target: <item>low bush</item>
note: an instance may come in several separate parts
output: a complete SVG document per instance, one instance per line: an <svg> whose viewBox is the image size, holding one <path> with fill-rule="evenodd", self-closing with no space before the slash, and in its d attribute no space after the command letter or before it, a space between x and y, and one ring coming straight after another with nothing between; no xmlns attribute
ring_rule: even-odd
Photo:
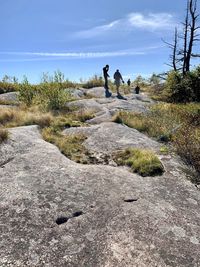
<svg viewBox="0 0 200 267"><path fill-rule="evenodd" d="M19 85L14 83L6 82L4 82L0 81L0 94L5 93L16 91L19 89Z"/></svg>
<svg viewBox="0 0 200 267"><path fill-rule="evenodd" d="M63 109L66 105L66 103L72 100L71 94L67 91L62 89L61 90L58 84L42 84L38 89L39 93L36 95L34 103L35 103L41 106L43 109L48 110L59 110Z"/></svg>
<svg viewBox="0 0 200 267"><path fill-rule="evenodd" d="M88 89L95 87L100 87L104 86L104 82L102 77L97 77L99 76L95 75L86 82L82 84L82 87Z"/></svg>
<svg viewBox="0 0 200 267"><path fill-rule="evenodd" d="M19 97L18 97L21 102L28 106L32 105L33 103L34 97L36 96L37 92L37 87L30 84L29 83L26 77L25 77L22 83L20 84L19 89Z"/></svg>
<svg viewBox="0 0 200 267"><path fill-rule="evenodd" d="M141 175L142 176L150 176L161 175L164 171L163 165L162 164L156 155L151 151L142 149L130 148L123 151L121 151L117 153L114 157L114 159L118 165L126 165L130 167L131 167L132 171L137 173Z"/></svg>
<svg viewBox="0 0 200 267"><path fill-rule="evenodd" d="M188 163L193 167L197 170L196 171L200 174L200 124L199 127L184 125L184 126L180 128L176 134L174 135L173 140L177 153L184 159L186 163ZM199 181L200 183L200 177L199 179L198 183Z"/></svg>
<svg viewBox="0 0 200 267"><path fill-rule="evenodd" d="M200 66L198 66L198 67L182 76L182 74L178 72L172 71L167 75L167 78L164 89L163 94L164 96L167 101L176 103L181 102L185 103L194 101L199 102L200 100L200 89L199 91L200 85L200 81L199 76L200 78Z"/></svg>

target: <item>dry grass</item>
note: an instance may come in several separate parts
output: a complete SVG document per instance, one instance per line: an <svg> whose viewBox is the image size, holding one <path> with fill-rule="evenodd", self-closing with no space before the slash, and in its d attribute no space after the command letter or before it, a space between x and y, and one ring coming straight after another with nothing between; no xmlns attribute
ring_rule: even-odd
<svg viewBox="0 0 200 267"><path fill-rule="evenodd" d="M50 125L54 119L51 113L32 112L30 111L19 109L8 108L8 109L3 108L2 110L0 107L0 124L4 125L6 127L14 127L26 125L32 125L36 124L40 126L41 127L45 127Z"/></svg>
<svg viewBox="0 0 200 267"><path fill-rule="evenodd" d="M149 112L145 114L141 114L121 111L113 118L113 121L119 123L123 123L130 127L134 128L149 135L149 136L157 138L159 141L168 142L172 143L177 153L181 156L184 161L194 167L197 172L200 173L200 130L200 103L180 104L171 104L163 103L153 106ZM200 182L200 177L197 181Z"/></svg>
<svg viewBox="0 0 200 267"><path fill-rule="evenodd" d="M0 144L6 140L8 139L9 134L7 130L2 128L0 128Z"/></svg>
<svg viewBox="0 0 200 267"><path fill-rule="evenodd" d="M83 134L64 135L59 132L54 132L56 131L52 128L51 127L43 129L42 134L43 137L46 141L56 145L63 154L70 159L78 163L86 164L89 160L89 155L90 155L86 148L83 146L83 142L87 139L86 138Z"/></svg>

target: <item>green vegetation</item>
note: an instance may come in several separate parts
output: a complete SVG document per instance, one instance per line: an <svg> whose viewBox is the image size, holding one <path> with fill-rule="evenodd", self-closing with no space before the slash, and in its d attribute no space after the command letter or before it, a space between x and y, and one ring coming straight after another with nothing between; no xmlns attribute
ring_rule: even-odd
<svg viewBox="0 0 200 267"><path fill-rule="evenodd" d="M2 79L2 81L0 81L0 94L10 92L17 91L19 88L18 83L18 79L17 81L16 77L12 77L12 76L5 75Z"/></svg>
<svg viewBox="0 0 200 267"><path fill-rule="evenodd" d="M38 105L44 109L47 110L59 110L65 107L66 103L73 100L70 94L65 88L65 91L59 83L43 83L36 86L34 85L29 84L27 78L25 78L22 83L19 90L19 100L28 106L34 105Z"/></svg>
<svg viewBox="0 0 200 267"><path fill-rule="evenodd" d="M199 91L200 85L200 78L199 80L200 74L200 66L198 66L198 67L191 71L186 73L184 76L181 73L173 71L169 72L165 85L163 93L164 98L168 101L176 103L179 102L183 102L185 103L194 101L199 102L200 102L200 89Z"/></svg>
<svg viewBox="0 0 200 267"><path fill-rule="evenodd" d="M159 77L153 74L149 81L149 86L146 87L146 90L153 99L170 103L181 103L200 102L200 78L199 80L200 74L200 65L188 72L183 75L180 71L170 71L163 75L163 81Z"/></svg>
<svg viewBox="0 0 200 267"><path fill-rule="evenodd" d="M82 87L88 89L95 87L99 87L104 86L104 83L103 78L96 75L95 75L88 80L89 81L83 82L82 83Z"/></svg>
<svg viewBox="0 0 200 267"><path fill-rule="evenodd" d="M142 176L150 176L161 175L164 171L164 169L160 161L156 155L151 151L147 150L133 148L129 148L124 151L121 151L117 153L114 157L114 159L118 165L125 165L131 167L132 171L137 173L141 175Z"/></svg>
<svg viewBox="0 0 200 267"><path fill-rule="evenodd" d="M2 128L0 128L0 144L6 140L8 139L8 135L9 135L7 130Z"/></svg>
<svg viewBox="0 0 200 267"><path fill-rule="evenodd" d="M182 104L176 104L163 103L152 106L149 112L145 114L141 114L121 111L113 118L113 121L119 123L123 123L130 127L134 128L152 137L156 138L160 141L172 143L176 151L182 158L187 163L194 167L197 172L200 173L200 108L200 104L196 103Z"/></svg>

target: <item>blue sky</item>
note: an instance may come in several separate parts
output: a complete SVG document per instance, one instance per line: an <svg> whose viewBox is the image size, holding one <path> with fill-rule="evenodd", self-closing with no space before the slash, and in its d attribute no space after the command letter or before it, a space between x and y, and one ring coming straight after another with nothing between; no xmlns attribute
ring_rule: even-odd
<svg viewBox="0 0 200 267"><path fill-rule="evenodd" d="M184 17L186 0L170 0L166 1L160 0L87 0L0 0L0 8L1 12L0 21L0 34L1 38L0 47L0 79L5 74L14 75L20 79L25 74L31 82L39 82L43 72L49 72L50 74L59 69L64 73L66 77L73 81L79 81L80 78L85 79L95 74L101 75L102 67L106 64L110 64L110 74L112 75L116 69L120 70L125 79L129 78L134 79L136 75L150 76L153 72L160 73L168 68L165 64L168 60L170 51L161 40L162 37L167 41L172 41L174 28Z"/></svg>

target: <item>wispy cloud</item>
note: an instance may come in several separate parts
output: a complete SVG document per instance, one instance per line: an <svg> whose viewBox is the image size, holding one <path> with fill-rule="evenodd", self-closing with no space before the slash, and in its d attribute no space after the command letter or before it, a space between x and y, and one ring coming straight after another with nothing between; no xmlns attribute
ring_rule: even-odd
<svg viewBox="0 0 200 267"><path fill-rule="evenodd" d="M141 28L143 28L149 30L164 29L168 29L174 26L175 24L175 20L174 18L171 14L167 13L151 13L146 16L140 13L132 13L128 15L128 21L132 27Z"/></svg>
<svg viewBox="0 0 200 267"><path fill-rule="evenodd" d="M0 52L0 54L10 56L20 56L22 57L27 56L25 57L29 56L32 57L28 59L26 58L22 58L16 59L18 58L12 58L0 59L1 62L9 62L22 61L20 62L27 61L33 61L54 60L75 59L97 58L116 57L121 56L119 57L126 56L134 56L145 55L147 51L141 51L143 50L134 51L126 50L124 51L103 52L75 52L59 53L39 52Z"/></svg>
<svg viewBox="0 0 200 267"><path fill-rule="evenodd" d="M117 34L119 31L128 32L132 31L134 29L143 29L147 31L151 31L169 29L173 27L177 23L175 18L172 14L166 13L151 13L144 15L146 14L138 13L130 13L125 17L121 19L115 20L106 24L95 27L75 33L74 37L85 38L89 38L102 35L108 33L112 32L112 31Z"/></svg>

